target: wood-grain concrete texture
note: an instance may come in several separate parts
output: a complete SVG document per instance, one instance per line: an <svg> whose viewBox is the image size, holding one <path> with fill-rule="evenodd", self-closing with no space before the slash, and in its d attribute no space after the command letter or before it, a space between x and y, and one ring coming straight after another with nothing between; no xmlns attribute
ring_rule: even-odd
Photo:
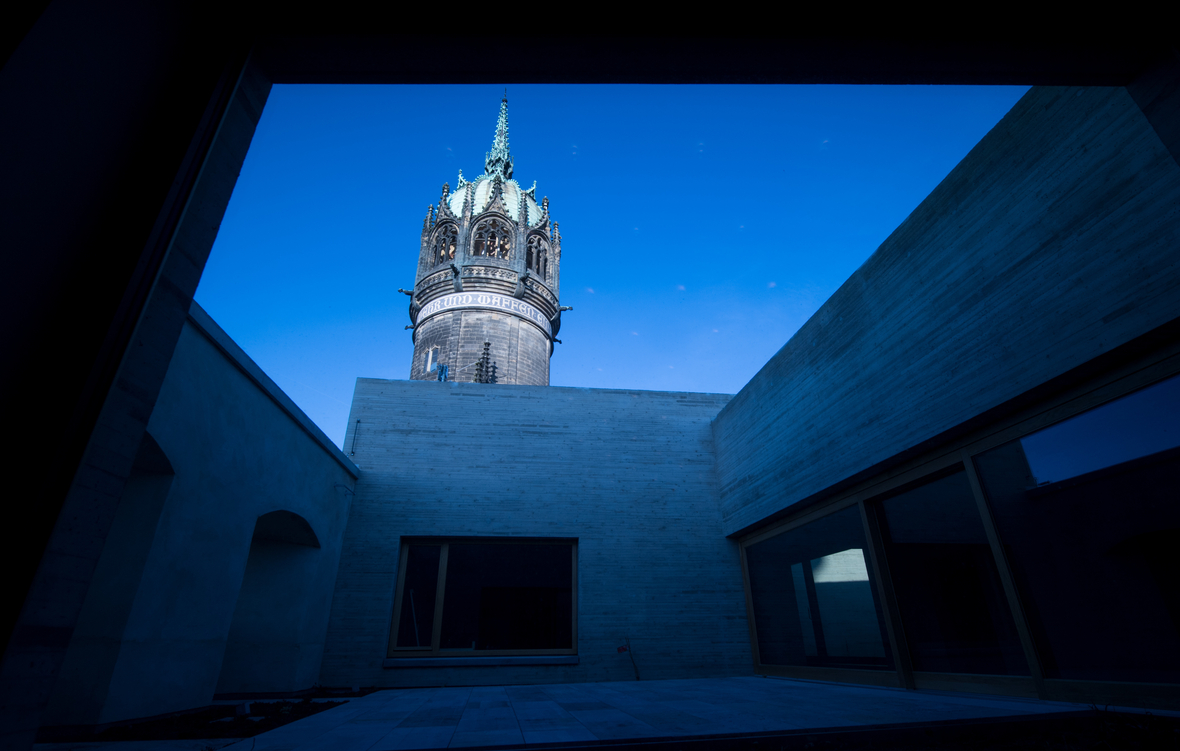
<svg viewBox="0 0 1180 751"><path fill-rule="evenodd" d="M361 471L345 537L321 675L323 685L402 686L634 680L636 667L643 679L747 674L752 668L737 545L723 536L717 503L710 421L727 401L729 395L361 379L357 381L345 444ZM404 536L566 537L578 539L578 665L384 668L396 582L400 538ZM632 654L616 651L629 641Z"/></svg>
<svg viewBox="0 0 1180 751"><path fill-rule="evenodd" d="M888 461L1180 316L1180 169L1125 88L1034 88L1018 103L721 412L714 423L720 500L726 534L736 533L850 478L865 477Z"/></svg>

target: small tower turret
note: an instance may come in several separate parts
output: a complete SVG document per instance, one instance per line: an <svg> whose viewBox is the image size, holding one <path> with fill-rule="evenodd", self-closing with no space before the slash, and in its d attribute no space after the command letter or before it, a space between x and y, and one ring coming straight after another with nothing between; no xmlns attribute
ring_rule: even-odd
<svg viewBox="0 0 1180 751"><path fill-rule="evenodd" d="M535 183L525 191L513 178L513 160L509 150L506 94L500 106L492 148L486 155L484 173L469 183L460 172L454 191L445 183L437 211L431 206L424 224L418 267L410 309L415 348L410 377L416 380L437 380L439 365L446 365L449 380L507 384L549 385L549 363L563 308L559 302L560 235L550 217L547 196L538 206Z"/></svg>

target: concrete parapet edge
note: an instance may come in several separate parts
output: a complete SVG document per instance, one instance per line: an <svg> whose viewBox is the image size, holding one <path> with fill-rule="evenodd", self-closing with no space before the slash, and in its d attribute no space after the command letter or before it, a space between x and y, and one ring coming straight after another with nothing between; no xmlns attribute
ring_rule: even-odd
<svg viewBox="0 0 1180 751"><path fill-rule="evenodd" d="M261 369L198 304L194 301L189 309L187 319L200 332L242 372L264 392L355 479L359 476L359 469L326 435Z"/></svg>

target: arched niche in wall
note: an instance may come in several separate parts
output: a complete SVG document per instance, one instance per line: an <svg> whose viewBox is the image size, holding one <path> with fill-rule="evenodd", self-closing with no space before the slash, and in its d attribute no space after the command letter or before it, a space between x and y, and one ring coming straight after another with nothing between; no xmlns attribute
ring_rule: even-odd
<svg viewBox="0 0 1180 751"><path fill-rule="evenodd" d="M320 544L310 524L302 517L290 511L280 510L261 515L257 520L253 537L254 541L262 540L274 542L284 542L290 544L315 548L319 548Z"/></svg>
<svg viewBox="0 0 1180 751"><path fill-rule="evenodd" d="M306 612L313 605L308 596L308 582L314 578L321 554L319 538L306 519L290 511L278 510L259 516L254 527L249 553L228 636L216 694L296 691L311 687L317 681L322 647L322 635L311 626L318 621Z"/></svg>

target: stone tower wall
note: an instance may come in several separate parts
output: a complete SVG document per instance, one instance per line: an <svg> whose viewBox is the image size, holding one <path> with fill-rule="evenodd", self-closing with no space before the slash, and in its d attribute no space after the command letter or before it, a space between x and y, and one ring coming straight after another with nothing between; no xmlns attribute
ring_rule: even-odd
<svg viewBox="0 0 1180 751"><path fill-rule="evenodd" d="M514 178L507 136L507 98L501 104L493 148L487 155L484 174L469 182L460 175L454 194L446 183L437 206L429 206L422 228L418 267L412 291L409 313L415 344L410 380L437 380L438 372L427 367L427 358L436 346L438 361L448 367L448 381L471 382L476 379L475 363L482 357L484 342L489 343L491 360L495 363L495 383L506 385L548 385L551 348L560 329L563 308L558 301L562 239L556 222L550 219L548 197L537 200L536 185L525 190Z"/></svg>
<svg viewBox="0 0 1180 751"><path fill-rule="evenodd" d="M491 342L491 359L496 365L496 382L523 385L549 385L549 339L540 329L516 316L489 311L461 310L433 316L421 324L416 333L415 354L411 370L411 380L435 380L438 374L426 371L426 353L435 346L440 349L440 362L449 366L448 381L473 382L475 375L474 363L482 356L484 342Z"/></svg>

